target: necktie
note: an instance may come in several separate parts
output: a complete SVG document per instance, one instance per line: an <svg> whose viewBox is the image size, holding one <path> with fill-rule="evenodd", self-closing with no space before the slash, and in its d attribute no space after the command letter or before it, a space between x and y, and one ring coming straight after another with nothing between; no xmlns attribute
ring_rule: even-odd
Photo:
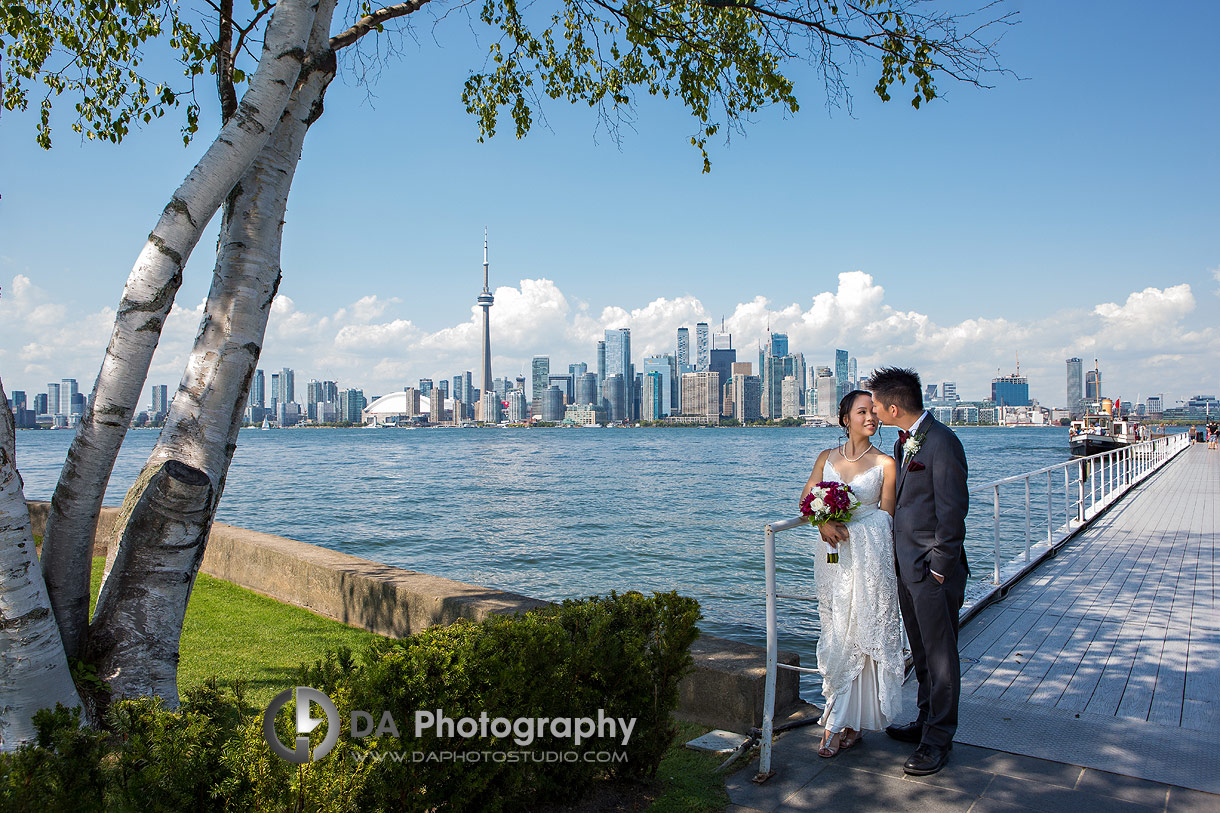
<svg viewBox="0 0 1220 813"><path fill-rule="evenodd" d="M904 445L911 435L905 430L899 430L898 441L899 445Z"/></svg>

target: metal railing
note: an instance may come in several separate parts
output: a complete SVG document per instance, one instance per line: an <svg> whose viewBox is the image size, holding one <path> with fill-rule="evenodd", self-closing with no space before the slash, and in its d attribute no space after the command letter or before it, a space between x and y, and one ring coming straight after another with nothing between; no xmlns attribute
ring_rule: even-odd
<svg viewBox="0 0 1220 813"><path fill-rule="evenodd" d="M1138 443L1084 458L1078 458L970 488L971 496L989 492L992 496L992 527L994 562L991 581L970 586L962 616L982 606L1032 569L1042 558L1052 554L1135 485L1144 480L1190 444L1186 433ZM775 534L809 523L803 516L770 523L764 526L766 599L766 667L760 765L755 781L764 781L770 776L777 672L780 668L803 673L817 673L817 668L778 663L777 600L816 601L816 597L777 592ZM1030 495L1041 491L1040 480L1046 476L1045 507L1046 536L1035 541L1033 514L1035 499ZM1007 568L1002 564L1004 531L1015 532L1023 536L1023 556L1018 552ZM1024 501L1002 510L1001 488L1023 485ZM1063 470L1062 497L1056 490L1057 471ZM1041 548L1037 560L1032 554ZM1016 543L1006 546L1013 552ZM1040 486L1032 488L1036 478Z"/></svg>

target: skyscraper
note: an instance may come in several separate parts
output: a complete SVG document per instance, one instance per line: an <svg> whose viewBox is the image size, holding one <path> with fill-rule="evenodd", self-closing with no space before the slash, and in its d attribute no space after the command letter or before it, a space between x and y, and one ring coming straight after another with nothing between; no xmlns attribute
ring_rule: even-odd
<svg viewBox="0 0 1220 813"><path fill-rule="evenodd" d="M782 393L781 418L798 418L800 414L799 400L800 396L800 390L795 376L789 375L784 377L781 383Z"/></svg>
<svg viewBox="0 0 1220 813"><path fill-rule="evenodd" d="M279 375L279 391L277 395L277 400L281 403L295 402L294 371L289 368L283 368Z"/></svg>
<svg viewBox="0 0 1220 813"><path fill-rule="evenodd" d="M648 371L647 361L646 359L641 402L641 419L647 421L654 421L662 419L666 414L663 410L663 399L667 400L669 388L661 372L656 370Z"/></svg>
<svg viewBox="0 0 1220 813"><path fill-rule="evenodd" d="M705 371L709 369L710 363L710 353L709 328L707 322L700 322L696 324L696 353L695 366L697 371Z"/></svg>
<svg viewBox="0 0 1220 813"><path fill-rule="evenodd" d="M596 373L585 373L576 380L576 395L574 403L582 405L591 404L597 406L601 406L601 399L598 388L598 379Z"/></svg>
<svg viewBox="0 0 1220 813"><path fill-rule="evenodd" d="M643 361L643 376L646 384L650 374L657 373L661 378L661 399L657 415L662 418L677 413L673 401L674 378L676 361L673 356L667 355L645 357ZM641 400L642 404L648 400L649 394L644 392ZM655 420L658 418L646 418L642 413L641 417L646 420Z"/></svg>
<svg viewBox="0 0 1220 813"><path fill-rule="evenodd" d="M682 374L681 382L683 415L705 417L709 423L718 424L721 411L721 395L717 375L709 371Z"/></svg>
<svg viewBox="0 0 1220 813"><path fill-rule="evenodd" d="M1074 417L1082 412L1080 405L1084 397L1084 385L1082 360L1077 357L1066 359L1066 407Z"/></svg>
<svg viewBox="0 0 1220 813"><path fill-rule="evenodd" d="M489 268L487 234L485 229L483 268L484 282L483 289L477 299L477 304L483 311L481 389L484 394L494 390L492 382L489 310L494 302L494 297L488 288L488 272Z"/></svg>
<svg viewBox="0 0 1220 813"><path fill-rule="evenodd" d="M606 379L621 374L623 381L624 412L622 420L629 421L635 418L632 407L638 395L635 389L636 375L631 359L631 333L629 328L605 330Z"/></svg>
<svg viewBox="0 0 1220 813"><path fill-rule="evenodd" d="M549 385L550 361L548 356L536 356L532 358L531 369L531 389L532 415L541 416L542 412L542 395Z"/></svg>
<svg viewBox="0 0 1220 813"><path fill-rule="evenodd" d="M606 377L606 349L605 340L597 341L597 376L599 389L603 385Z"/></svg>
<svg viewBox="0 0 1220 813"><path fill-rule="evenodd" d="M603 382L603 390L602 395L604 404L606 408L608 422L621 422L625 420L626 404L624 378L619 374L606 376Z"/></svg>
<svg viewBox="0 0 1220 813"><path fill-rule="evenodd" d="M991 400L998 406L1030 406L1028 379L1017 375L993 378L991 388Z"/></svg>
<svg viewBox="0 0 1220 813"><path fill-rule="evenodd" d="M849 364L849 355L847 351L837 349L835 356L835 372L837 397L840 401L848 392Z"/></svg>
<svg viewBox="0 0 1220 813"><path fill-rule="evenodd" d="M52 415L65 414L60 412L60 384L56 383L47 383L47 398L48 402L47 413Z"/></svg>
<svg viewBox="0 0 1220 813"><path fill-rule="evenodd" d="M73 414L72 404L74 399L78 393L78 387L76 379L62 379L59 390L59 403L58 414L69 415Z"/></svg>
<svg viewBox="0 0 1220 813"><path fill-rule="evenodd" d="M1093 370L1085 372L1084 398L1087 403L1091 403L1100 402L1102 396L1101 375L1099 371Z"/></svg>
<svg viewBox="0 0 1220 813"><path fill-rule="evenodd" d="M151 412L154 420L158 420L166 415L168 411L168 389L167 385L154 385L151 390Z"/></svg>
<svg viewBox="0 0 1220 813"><path fill-rule="evenodd" d="M257 369L252 379L250 388L249 401L249 406L256 407L261 409L265 408L266 403L265 398L265 375L263 370Z"/></svg>
<svg viewBox="0 0 1220 813"><path fill-rule="evenodd" d="M431 396L434 384L433 379L429 378L419 378L419 389L421 396L426 398Z"/></svg>
<svg viewBox="0 0 1220 813"><path fill-rule="evenodd" d="M689 330L685 327L681 327L677 329L677 345L676 349L677 359L677 363L681 366L690 364L689 340Z"/></svg>

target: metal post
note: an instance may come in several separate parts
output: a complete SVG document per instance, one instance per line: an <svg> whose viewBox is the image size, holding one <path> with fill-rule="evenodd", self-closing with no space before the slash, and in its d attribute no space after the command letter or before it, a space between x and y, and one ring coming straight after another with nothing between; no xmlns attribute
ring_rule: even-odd
<svg viewBox="0 0 1220 813"><path fill-rule="evenodd" d="M1031 522L1030 489L1030 483L1029 476L1025 476L1025 560L1027 564L1030 560L1031 535L1030 526Z"/></svg>
<svg viewBox="0 0 1220 813"><path fill-rule="evenodd" d="M1048 523L1047 538L1048 547L1052 544L1053 524L1052 491L1053 493L1051 471L1047 470L1047 519Z"/></svg>
<svg viewBox="0 0 1220 813"><path fill-rule="evenodd" d="M1078 483L1079 494L1078 515L1078 521L1083 522L1085 510L1084 493L1084 462L1078 463L1079 476Z"/></svg>
<svg viewBox="0 0 1220 813"><path fill-rule="evenodd" d="M766 629L766 665L760 763L759 773L766 776L771 770L774 707L775 701L777 662L777 625L776 602L775 549L774 533L769 523L765 528Z"/></svg>
<svg viewBox="0 0 1220 813"><path fill-rule="evenodd" d="M994 553L995 557L994 570L994 584L998 586L1000 583L1000 537L999 520L1000 516L999 495L999 485L993 486L994 542Z"/></svg>
<svg viewBox="0 0 1220 813"><path fill-rule="evenodd" d="M1067 533L1071 531L1071 512L1070 477L1069 466L1065 465L1063 469L1065 484L1065 524Z"/></svg>

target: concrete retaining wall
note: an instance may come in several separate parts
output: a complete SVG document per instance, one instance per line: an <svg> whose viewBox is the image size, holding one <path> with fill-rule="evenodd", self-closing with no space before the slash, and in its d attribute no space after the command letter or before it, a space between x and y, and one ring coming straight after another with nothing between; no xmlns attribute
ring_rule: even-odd
<svg viewBox="0 0 1220 813"><path fill-rule="evenodd" d="M343 623L393 637L403 637L434 625L450 623L462 617L476 622L494 613L520 613L548 604L544 601L513 593L471 585L423 573L401 569L283 537L217 523L213 527L200 571ZM766 649L704 635L691 647L696 669L680 684L679 718L743 733L762 722ZM777 712L797 704L798 673L780 670L777 682ZM119 509L104 508L95 540L95 555L104 555ZM29 507L35 535L42 535L48 510L47 502L30 502ZM797 654L780 652L781 662L799 665Z"/></svg>

